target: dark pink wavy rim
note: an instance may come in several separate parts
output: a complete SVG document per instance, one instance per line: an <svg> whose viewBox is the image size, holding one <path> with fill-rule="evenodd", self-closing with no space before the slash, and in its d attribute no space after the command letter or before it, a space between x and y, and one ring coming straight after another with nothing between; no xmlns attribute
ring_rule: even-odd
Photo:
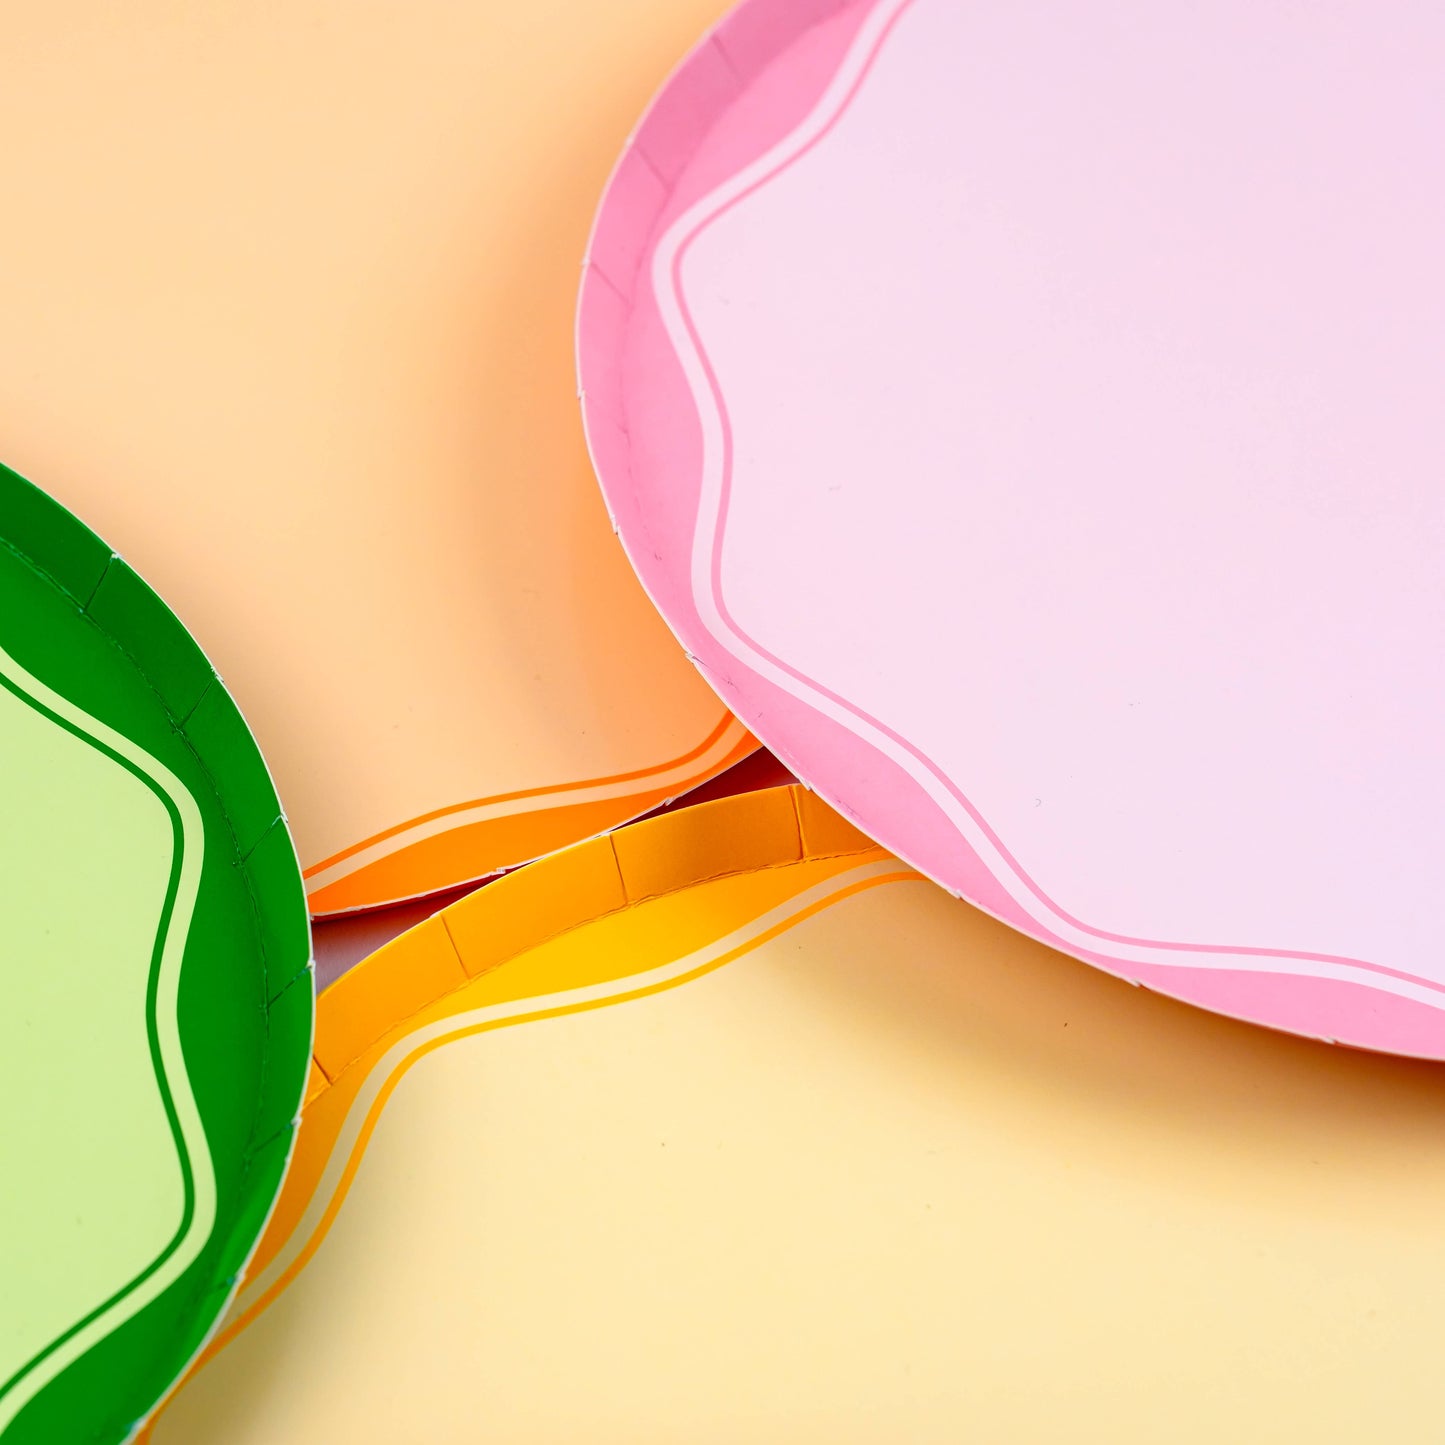
<svg viewBox="0 0 1445 1445"><path fill-rule="evenodd" d="M916 756L969 812L1043 905L1098 940L1098 948L1082 948L1059 937L1019 906L925 790L879 749L758 673L715 640L700 616L690 582L691 547L699 503L702 443L697 404L665 330L650 278L655 245L678 217L796 130L831 82L877 0L745 0L697 45L659 91L625 149L603 194L586 258L576 321L579 389L588 444L613 524L645 589L700 671L738 717L806 783L869 834L936 882L1028 935L1129 981L1230 1017L1321 1040L1424 1059L1445 1059L1445 989L1434 982L1367 962L1296 951L1160 942L1107 933L1066 915L1026 873L951 781L896 733L893 740ZM1281 968L1144 964L1110 955L1111 941L1204 955L1272 956ZM1439 1008L1367 984L1295 972L1310 962L1350 967L1442 994ZM781 659L769 659L818 693L824 690ZM714 404L725 419L724 401L713 380ZM695 328L692 341L707 364Z"/></svg>

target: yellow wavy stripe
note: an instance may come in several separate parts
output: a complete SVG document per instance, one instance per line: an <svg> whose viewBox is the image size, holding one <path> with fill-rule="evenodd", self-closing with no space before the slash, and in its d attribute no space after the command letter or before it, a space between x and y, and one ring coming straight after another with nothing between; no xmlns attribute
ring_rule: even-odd
<svg viewBox="0 0 1445 1445"><path fill-rule="evenodd" d="M315 1062L293 1163L273 1218L229 1317L195 1368L200 1368L265 1309L311 1260L341 1209L378 1119L398 1082L415 1063L442 1044L492 1029L593 1009L662 992L714 971L810 916L866 888L921 876L888 855L806 790L790 785L731 797L656 818L557 853L457 902L377 952L323 994L318 1004ZM691 891L709 884L705 908Z"/></svg>

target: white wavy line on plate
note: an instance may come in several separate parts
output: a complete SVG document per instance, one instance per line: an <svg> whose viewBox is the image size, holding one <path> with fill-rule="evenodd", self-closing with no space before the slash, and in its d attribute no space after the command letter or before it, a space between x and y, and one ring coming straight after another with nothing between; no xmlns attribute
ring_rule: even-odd
<svg viewBox="0 0 1445 1445"><path fill-rule="evenodd" d="M743 724L731 718L716 742L701 755L660 772L626 782L596 783L562 791L507 801L486 801L411 826L328 866L306 878L307 893L314 893L407 846L464 826L551 808L605 801L632 793L662 789L683 784L715 765L746 736Z"/></svg>
<svg viewBox="0 0 1445 1445"><path fill-rule="evenodd" d="M870 721L776 664L735 628L722 613L712 587L712 561L720 536L725 447L724 425L701 354L694 345L677 283L679 256L708 223L750 189L770 179L816 141L843 113L859 80L881 46L894 20L914 0L881 0L859 30L847 54L817 105L791 133L677 218L659 241L651 268L651 280L663 323L697 407L702 439L702 465L698 513L693 538L690 583L701 620L716 643L769 682L854 734L895 763L924 790L1026 915L1067 946L1107 957L1119 963L1259 972L1359 983L1437 1009L1445 1009L1445 993L1428 985L1343 961L1283 957L1262 949L1223 953L1193 947L1113 940L1071 921L1034 892L1017 869L930 766Z"/></svg>
<svg viewBox="0 0 1445 1445"><path fill-rule="evenodd" d="M123 756L170 798L181 821L181 861L176 895L163 945L156 989L156 1027L159 1052L193 1178L195 1209L184 1237L159 1268L27 1372L0 1401L0 1434L6 1429L20 1409L67 1366L152 1301L191 1265L210 1234L215 1221L216 1193L214 1170L203 1126L184 1063L177 1016L178 984L204 860L204 830L198 807L185 786L169 769L121 734L98 721L42 683L0 648L0 669L36 701L73 724L79 731Z"/></svg>
<svg viewBox="0 0 1445 1445"><path fill-rule="evenodd" d="M851 868L797 894L716 941L681 958L649 970L594 985L482 1007L439 1020L398 1040L373 1066L351 1104L316 1187L300 1220L272 1261L255 1278L246 1280L230 1311L228 1323L273 1287L303 1252L324 1219L378 1097L389 1080L419 1051L452 1035L464 1034L482 1025L583 1004L597 1004L675 981L746 945L819 902L830 901L856 884L885 880L890 873L903 880L910 876L895 859L887 859Z"/></svg>

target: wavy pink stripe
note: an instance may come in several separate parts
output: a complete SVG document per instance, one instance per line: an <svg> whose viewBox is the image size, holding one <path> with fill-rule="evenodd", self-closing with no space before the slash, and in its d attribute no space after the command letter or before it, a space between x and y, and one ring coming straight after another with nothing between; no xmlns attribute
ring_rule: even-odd
<svg viewBox="0 0 1445 1445"><path fill-rule="evenodd" d="M986 823L930 761L893 733L775 657L771 663L802 687L787 689L743 663L752 682L743 694L699 611L684 562L696 522L701 445L695 396L672 346L663 339L655 291L642 279L655 242L680 215L796 130L824 93L874 4L839 0L744 0L679 67L645 117L606 190L589 248L578 313L578 364L588 445L620 536L641 580L681 642L753 730L806 777L808 749L837 728L831 774L814 778L820 792L848 811L832 780L852 775L855 798L871 799L864 816L878 816L880 806L909 831L911 862L1010 925L1106 970L1219 1013L1312 1036L1427 1058L1445 1058L1443 1011L1371 985L1261 967L1190 966L1186 961L1135 965L1059 937L1003 889L1003 870L988 867L927 787L861 732L821 712L802 692L809 687L903 747L965 809L1041 905L1101 940L1183 952L1192 945L1150 942L1091 928L1057 907L1019 866ZM1274 959L1351 966L1440 993L1440 985L1394 969L1330 955L1274 950ZM660 129L672 140L664 173L640 156ZM726 482L731 480L731 430L712 374L711 384L729 449ZM672 124L678 111L685 115L688 152ZM1248 953L1246 949L1202 945L1197 954ZM721 529L712 567L714 588L720 588ZM711 368L693 326L691 339L710 376Z"/></svg>
<svg viewBox="0 0 1445 1445"><path fill-rule="evenodd" d="M691 341L707 380L722 431L724 446L718 524L709 568L714 604L731 629L753 649L805 689L827 699L890 740L919 763L966 812L1004 858L1019 880L1052 915L1102 941L1195 954L1260 957L1347 966L1408 982L1439 994L1445 1005L1445 986L1437 981L1367 960L1310 951L1225 944L1201 944L1143 938L1099 929L1061 907L1024 868L973 803L929 757L896 730L767 649L738 624L729 611L722 588L721 560L731 494L734 450L732 429L722 390L686 300L680 266L693 242L712 224L800 161L832 133L860 92L884 46L914 1L905 0L876 40L858 76L832 117L807 143L698 222L680 243L669 275L674 295ZM1134 974L1148 966L1115 959L1113 964Z"/></svg>

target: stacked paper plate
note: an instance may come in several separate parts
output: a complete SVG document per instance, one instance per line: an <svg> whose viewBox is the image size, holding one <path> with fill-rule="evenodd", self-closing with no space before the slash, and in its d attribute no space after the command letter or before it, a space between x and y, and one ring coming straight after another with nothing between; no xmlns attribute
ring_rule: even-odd
<svg viewBox="0 0 1445 1445"><path fill-rule="evenodd" d="M274 16L143 3L7 16L0 365L4 455L40 487L0 471L0 731L5 741L0 1186L0 1442L78 1442L1133 1441L1432 1439L1445 1024L1434 883L1445 855L1442 394L1445 383L1445 17L1422 5L784 0L429 5L375 13L309 0Z"/></svg>

